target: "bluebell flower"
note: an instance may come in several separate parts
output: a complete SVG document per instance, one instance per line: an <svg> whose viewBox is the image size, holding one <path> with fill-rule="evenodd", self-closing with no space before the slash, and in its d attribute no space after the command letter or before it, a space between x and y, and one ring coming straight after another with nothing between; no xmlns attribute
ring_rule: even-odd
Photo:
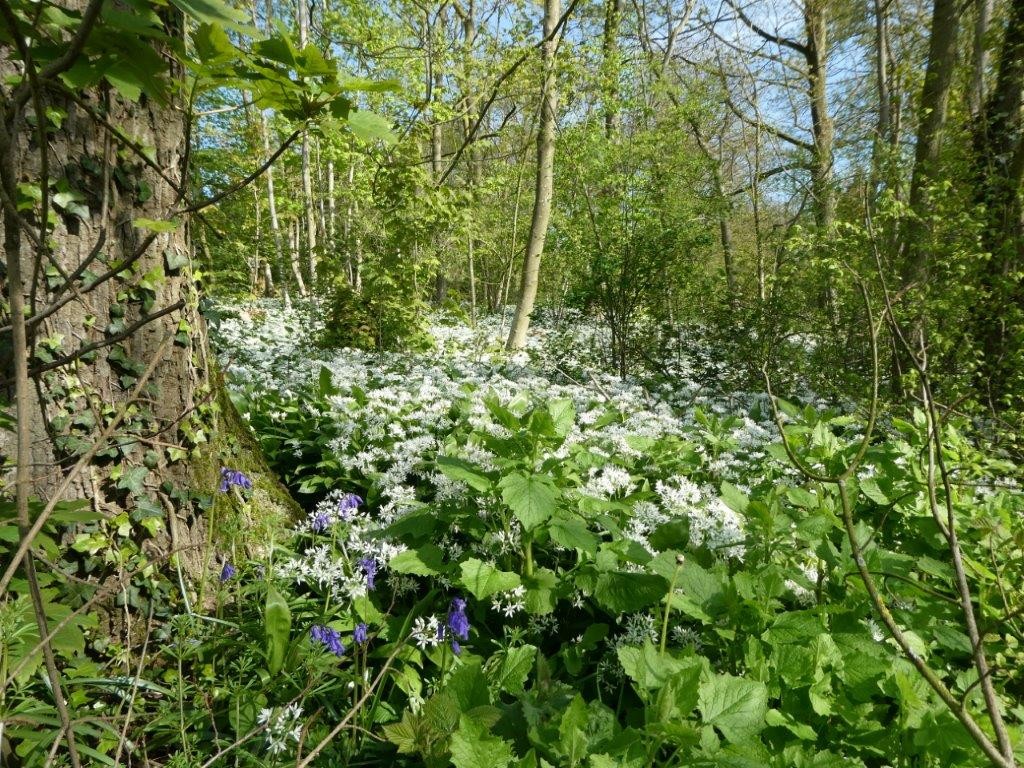
<svg viewBox="0 0 1024 768"><path fill-rule="evenodd" d="M250 490L253 486L251 480L243 473L240 470L221 467L221 483L219 489L221 493L226 493L231 486L237 486L244 490Z"/></svg>
<svg viewBox="0 0 1024 768"><path fill-rule="evenodd" d="M359 565L366 577L367 589L371 591L375 589L375 577L378 570L378 566L376 560L370 557L365 557L359 560Z"/></svg>
<svg viewBox="0 0 1024 768"><path fill-rule="evenodd" d="M238 570L229 562L225 562L220 575L220 579L221 583L226 582L235 576Z"/></svg>
<svg viewBox="0 0 1024 768"><path fill-rule="evenodd" d="M462 598L454 598L451 603L451 607L447 619L447 626L457 639L467 640L469 636L470 624L465 612L466 604L466 600Z"/></svg>
<svg viewBox="0 0 1024 768"><path fill-rule="evenodd" d="M329 527L332 521L331 516L327 511L319 510L313 514L310 524L311 530L317 533L322 533Z"/></svg>
<svg viewBox="0 0 1024 768"><path fill-rule="evenodd" d="M452 638L451 643L451 649L453 654L457 656L461 654L461 647L458 641Z"/></svg>
<svg viewBox="0 0 1024 768"><path fill-rule="evenodd" d="M345 653L345 648L338 631L325 625L313 625L310 631L311 639L319 644L336 656L341 657Z"/></svg>
<svg viewBox="0 0 1024 768"><path fill-rule="evenodd" d="M368 639L368 626L364 623L360 622L355 626L353 633L353 640L358 645L362 645L366 643Z"/></svg>
<svg viewBox="0 0 1024 768"><path fill-rule="evenodd" d="M342 520L347 521L351 518L351 512L355 510L363 503L363 499L359 496L353 493L347 493L340 497L338 501L338 511Z"/></svg>

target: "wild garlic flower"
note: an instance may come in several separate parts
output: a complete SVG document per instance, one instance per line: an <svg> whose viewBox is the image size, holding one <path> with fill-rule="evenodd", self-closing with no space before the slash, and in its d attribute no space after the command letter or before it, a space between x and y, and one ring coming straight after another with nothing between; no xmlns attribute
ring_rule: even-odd
<svg viewBox="0 0 1024 768"><path fill-rule="evenodd" d="M278 755L290 750L292 743L297 744L302 736L303 724L301 720L303 710L298 704L292 703L277 711L271 708L264 708L259 712L257 720L258 724L265 726L266 741L267 749L271 754Z"/></svg>
<svg viewBox="0 0 1024 768"><path fill-rule="evenodd" d="M492 596L492 608L497 612L502 614L507 618L512 618L518 613L525 610L525 601L526 587L518 584L515 588L497 593Z"/></svg>

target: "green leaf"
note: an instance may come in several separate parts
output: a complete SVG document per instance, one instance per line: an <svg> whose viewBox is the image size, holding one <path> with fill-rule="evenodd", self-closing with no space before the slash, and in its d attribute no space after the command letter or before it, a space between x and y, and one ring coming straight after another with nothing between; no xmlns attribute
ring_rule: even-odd
<svg viewBox="0 0 1024 768"><path fill-rule="evenodd" d="M268 668L272 675L278 673L282 668L290 637L291 625L291 615L287 602L274 586L269 586L267 595L265 609L265 640Z"/></svg>
<svg viewBox="0 0 1024 768"><path fill-rule="evenodd" d="M487 728L473 718L464 714L460 719L458 728L451 736L451 760L455 768L506 768L513 760L511 745L505 740L495 736L491 736Z"/></svg>
<svg viewBox="0 0 1024 768"><path fill-rule="evenodd" d="M740 514L745 513L749 502L747 496L735 486L727 482L723 482L721 486L721 498L729 508Z"/></svg>
<svg viewBox="0 0 1024 768"><path fill-rule="evenodd" d="M556 434L560 437L565 437L571 430L575 422L576 412L572 401L568 399L556 399L548 402L547 408L552 420Z"/></svg>
<svg viewBox="0 0 1024 768"><path fill-rule="evenodd" d="M435 545L428 543L416 550L406 550L392 557L388 564L389 569L398 573L426 576L438 575L446 571L443 551Z"/></svg>
<svg viewBox="0 0 1024 768"><path fill-rule="evenodd" d="M530 475L518 472L504 476L499 483L503 500L527 531L533 530L551 518L555 511L559 493L551 478L543 475Z"/></svg>
<svg viewBox="0 0 1024 768"><path fill-rule="evenodd" d="M509 590L519 586L521 582L519 575L513 572L501 571L494 566L474 558L464 561L460 566L462 574L461 582L466 589L478 600L484 599L498 592Z"/></svg>
<svg viewBox="0 0 1024 768"><path fill-rule="evenodd" d="M244 12L235 9L220 0L171 0L172 4L179 8L182 12L201 23L225 26L252 37L259 36L259 31L246 23L248 18Z"/></svg>
<svg viewBox="0 0 1024 768"><path fill-rule="evenodd" d="M598 545L598 537L590 531L584 521L575 517L555 517L550 523L548 527L549 534L555 543L569 549L577 549L590 554L596 553Z"/></svg>
<svg viewBox="0 0 1024 768"><path fill-rule="evenodd" d="M663 577L651 574L624 572L601 573L597 580L594 596L601 606L613 613L631 612L639 610L660 601L668 593L668 583Z"/></svg>
<svg viewBox="0 0 1024 768"><path fill-rule="evenodd" d="M655 690L662 687L670 680L677 678L690 690L696 689L698 679L703 669L703 661L697 657L677 659L668 654L662 654L648 641L643 647L621 646L616 653L626 675L634 682L639 690Z"/></svg>
<svg viewBox="0 0 1024 768"><path fill-rule="evenodd" d="M472 464L462 459L448 456L438 456L435 461L437 468L447 477L451 479L464 482L472 488L480 492L488 492L491 488L491 481Z"/></svg>
<svg viewBox="0 0 1024 768"><path fill-rule="evenodd" d="M359 139L366 142L379 140L392 145L398 138L392 130L390 121L372 112L361 110L348 114L347 122L352 133Z"/></svg>
<svg viewBox="0 0 1024 768"><path fill-rule="evenodd" d="M536 657L537 647L530 645L524 645L510 648L492 657L495 662L488 662L491 669L489 677L491 681L499 690L515 695L522 693Z"/></svg>
<svg viewBox="0 0 1024 768"><path fill-rule="evenodd" d="M571 767L579 764L587 754L588 740L586 731L588 722L588 712L586 704L581 695L576 694L571 702L564 712L559 725L559 750Z"/></svg>
<svg viewBox="0 0 1024 768"><path fill-rule="evenodd" d="M153 232L162 233L173 231L178 228L179 222L171 220L156 220L145 218L137 218L132 221L133 227L141 229L147 229Z"/></svg>
<svg viewBox="0 0 1024 768"><path fill-rule="evenodd" d="M886 506L892 503L888 496L883 492L874 478L864 478L859 481L860 490L869 499L879 505Z"/></svg>
<svg viewBox="0 0 1024 768"><path fill-rule="evenodd" d="M763 683L725 674L717 674L705 679L699 687L698 705L705 723L716 727L730 742L741 742L751 739L764 728L767 709L767 688Z"/></svg>

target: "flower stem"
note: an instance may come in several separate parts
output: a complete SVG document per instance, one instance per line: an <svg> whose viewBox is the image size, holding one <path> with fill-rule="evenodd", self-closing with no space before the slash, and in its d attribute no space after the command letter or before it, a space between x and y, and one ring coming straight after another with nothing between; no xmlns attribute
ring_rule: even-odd
<svg viewBox="0 0 1024 768"><path fill-rule="evenodd" d="M660 655L664 655L666 651L669 619L670 617L672 600L678 575L684 560L683 555L678 555L669 590L666 596L660 640Z"/></svg>

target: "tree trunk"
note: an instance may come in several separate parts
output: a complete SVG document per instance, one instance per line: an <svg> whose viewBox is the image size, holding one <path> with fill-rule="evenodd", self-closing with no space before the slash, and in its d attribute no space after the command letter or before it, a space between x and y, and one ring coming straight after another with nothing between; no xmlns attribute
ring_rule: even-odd
<svg viewBox="0 0 1024 768"><path fill-rule="evenodd" d="M994 0L975 0L975 22L973 40L972 65L972 72L971 81L968 93L968 105L971 115L976 118L981 112L985 99L985 75L989 62L989 56L988 35L994 9Z"/></svg>
<svg viewBox="0 0 1024 768"><path fill-rule="evenodd" d="M605 135L607 139L612 139L618 129L619 116L618 97L619 60L618 41L622 11L622 0L605 0L605 15L603 35L603 61L606 81L604 85L605 93Z"/></svg>
<svg viewBox="0 0 1024 768"><path fill-rule="evenodd" d="M983 243L990 257L983 268L980 297L975 309L974 332L981 342L983 357L978 378L994 405L1008 392L1007 380L1021 369L1021 342L1013 343L1013 329L1024 323L1024 280L1020 277L1024 262L1024 225L1021 196L1024 179L1024 119L1021 112L1024 99L1024 0L1012 0L1008 12L995 86L980 117L975 138L976 158L976 198L986 215Z"/></svg>
<svg viewBox="0 0 1024 768"><path fill-rule="evenodd" d="M301 172L305 229L306 240L305 240L310 288L315 290L317 271L317 229L315 211L315 204L312 186L310 164L310 141L308 132L304 132L302 137L301 150ZM297 16L300 48L304 48L309 43L309 24L307 0L297 0L298 12Z"/></svg>
<svg viewBox="0 0 1024 768"><path fill-rule="evenodd" d="M935 0L933 10L927 67L919 105L919 120L909 202L912 214L907 227L902 272L903 285L926 283L930 250L925 241L928 235L927 220L931 213L929 189L937 178L942 136L946 121L948 103L957 57L959 15L956 0Z"/></svg>
<svg viewBox="0 0 1024 768"><path fill-rule="evenodd" d="M15 106L2 86L4 105L13 105L0 126L0 180L9 199L17 199L16 182L44 189L58 183L79 194L77 207L48 205L54 224L39 248L32 240L40 210L16 213L5 206L1 227L10 305L23 321L7 313L0 321L9 328L0 335L15 340L15 356L0 374L7 383L18 378L16 409L23 432L0 431L0 455L18 456L19 492L44 499L91 498L96 509L137 511L161 507L158 497L169 486L179 493L156 533L143 542L143 551L155 560L181 547L180 558L198 575L203 516L193 515L185 490L211 488L210 480L185 458L197 446L196 433L210 428L200 410L209 356L202 321L195 304L187 226L155 231L131 224L139 219L170 220L185 188L186 133L182 105L126 101L105 86L78 93L78 102L47 88L23 107ZM100 116L149 149L162 174L123 149L95 117ZM37 141L37 106L66 114L59 125L50 125L44 144ZM94 445L120 412L125 417L111 439L103 439L99 458L88 460ZM0 78L16 81L20 68L10 59L0 60ZM45 278L47 262L66 276L58 285ZM168 28L180 28L181 19L168 11ZM81 12L87 3L70 3L70 12ZM180 332L182 322L194 329L190 334Z"/></svg>
<svg viewBox="0 0 1024 768"><path fill-rule="evenodd" d="M560 15L560 0L545 0L543 28L543 59L544 75L541 111L537 144L537 162L534 209L521 278L519 297L512 325L506 345L509 350L521 349L524 345L538 290L540 265L545 243L552 205L555 126L557 106L556 73L555 55L557 47L555 27Z"/></svg>
<svg viewBox="0 0 1024 768"><path fill-rule="evenodd" d="M819 233L826 234L833 225L835 213L835 198L832 180L834 129L828 108L827 81L828 42L826 12L824 0L807 0L805 7L806 47L806 59L808 70L808 83L813 142L812 175L812 192L816 225Z"/></svg>

